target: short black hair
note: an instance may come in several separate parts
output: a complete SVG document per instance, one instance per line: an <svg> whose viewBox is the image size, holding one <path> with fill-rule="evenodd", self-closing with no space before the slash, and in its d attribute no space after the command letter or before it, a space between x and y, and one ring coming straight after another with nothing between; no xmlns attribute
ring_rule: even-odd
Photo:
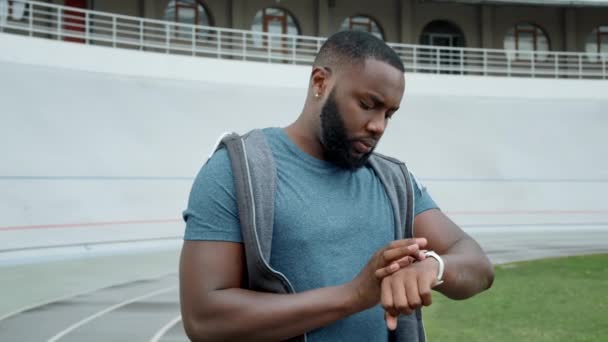
<svg viewBox="0 0 608 342"><path fill-rule="evenodd" d="M336 68L341 65L356 65L363 64L366 59L370 58L387 63L404 73L405 69L402 61L395 51L382 40L375 36L369 33L360 31L341 31L330 36L322 46L314 61L313 66L325 67L326 66Z"/></svg>

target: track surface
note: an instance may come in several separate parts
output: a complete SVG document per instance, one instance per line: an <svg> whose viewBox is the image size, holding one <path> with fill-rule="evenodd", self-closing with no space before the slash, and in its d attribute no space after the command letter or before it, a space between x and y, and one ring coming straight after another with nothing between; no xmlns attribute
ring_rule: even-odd
<svg viewBox="0 0 608 342"><path fill-rule="evenodd" d="M133 281L54 301L19 312L0 320L0 341L135 341L187 341L179 316L178 278L175 272L158 278ZM469 228L468 232L478 240L489 254L494 263L502 263L521 260L568 255L608 252L608 226L496 226L490 227L481 227Z"/></svg>

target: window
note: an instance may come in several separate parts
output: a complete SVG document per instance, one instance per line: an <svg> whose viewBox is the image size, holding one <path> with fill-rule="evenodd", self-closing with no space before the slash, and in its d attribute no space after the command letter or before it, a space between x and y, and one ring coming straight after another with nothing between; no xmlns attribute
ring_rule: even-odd
<svg viewBox="0 0 608 342"><path fill-rule="evenodd" d="M210 26L212 25L209 13L203 5L201 1L193 0L170 0L165 10L163 20L180 23L206 26ZM177 37L190 39L192 35L192 30L184 27L178 27L173 34Z"/></svg>
<svg viewBox="0 0 608 342"><path fill-rule="evenodd" d="M604 26L601 26L593 30L587 38L585 46L585 50L588 54L589 60L593 62L599 62L600 58L596 53L604 53L603 58L606 61L608 61L608 25Z"/></svg>
<svg viewBox="0 0 608 342"><path fill-rule="evenodd" d="M465 47L465 39L463 34L459 27L447 21L433 21L425 26L420 37L420 44L423 45L441 46L448 47Z"/></svg>
<svg viewBox="0 0 608 342"><path fill-rule="evenodd" d="M528 61L532 60L533 53L524 53L527 52L536 52L536 60L543 61L547 59L548 54L543 52L549 51L549 42L547 36L542 29L537 26L530 24L519 24L512 28L509 29L504 39L504 49L509 51L506 56L510 59L514 59L522 61Z"/></svg>
<svg viewBox="0 0 608 342"><path fill-rule="evenodd" d="M382 30L378 23L373 19L369 17L357 15L346 18L342 23L340 29L342 31L348 30L361 31L368 32L381 39L384 40L384 35Z"/></svg>
<svg viewBox="0 0 608 342"><path fill-rule="evenodd" d="M279 8L268 7L258 11L254 17L251 29L252 31L278 34L299 35L300 31L295 19L290 13L283 9ZM282 39L271 37L272 47L277 47L281 46L287 48L293 46L293 39L284 38ZM267 40L263 39L262 35L255 35L253 41L255 47L267 46Z"/></svg>

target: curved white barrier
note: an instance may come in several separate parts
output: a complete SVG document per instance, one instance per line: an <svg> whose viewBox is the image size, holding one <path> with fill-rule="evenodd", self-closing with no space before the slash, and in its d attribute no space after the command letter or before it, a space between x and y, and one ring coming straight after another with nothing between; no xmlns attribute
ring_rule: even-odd
<svg viewBox="0 0 608 342"><path fill-rule="evenodd" d="M245 132L253 127L286 125L298 115L303 103L310 71L309 67L184 57L90 46L0 34L0 108L2 120L0 135L0 261L48 251L50 247L71 248L111 243L129 248L138 239L154 245L177 245L184 231L180 215L186 204L191 182L220 133L227 131ZM402 108L391 123L379 150L407 161L444 210L474 235L489 232L535 232L554 231L571 232L578 230L608 231L608 207L603 195L608 192L608 160L605 156L608 139L604 129L608 126L608 81L549 80L409 74Z"/></svg>

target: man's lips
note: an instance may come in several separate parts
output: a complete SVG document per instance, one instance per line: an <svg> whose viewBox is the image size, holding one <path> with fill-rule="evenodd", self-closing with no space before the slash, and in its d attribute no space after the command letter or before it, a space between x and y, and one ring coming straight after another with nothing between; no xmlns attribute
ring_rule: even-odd
<svg viewBox="0 0 608 342"><path fill-rule="evenodd" d="M359 153L364 154L368 153L374 148L376 141L372 139L358 139L360 140L355 140L353 143L354 149Z"/></svg>

